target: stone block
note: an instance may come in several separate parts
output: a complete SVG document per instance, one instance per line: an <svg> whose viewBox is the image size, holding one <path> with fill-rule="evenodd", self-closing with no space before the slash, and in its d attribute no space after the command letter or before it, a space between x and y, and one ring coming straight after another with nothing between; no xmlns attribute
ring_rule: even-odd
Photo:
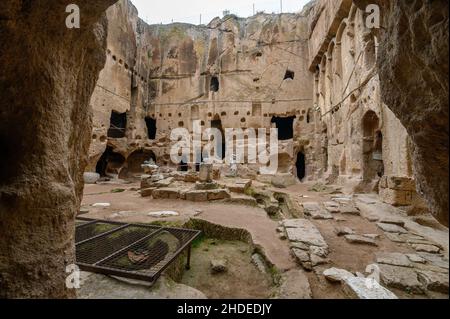
<svg viewBox="0 0 450 319"><path fill-rule="evenodd" d="M386 178L387 184L387 188L395 190L411 191L414 192L416 191L416 187L414 179L406 177L388 176Z"/></svg>
<svg viewBox="0 0 450 319"><path fill-rule="evenodd" d="M218 200L227 199L231 197L228 191L224 189L219 189L215 190L208 190L207 193L207 199L210 200Z"/></svg>
<svg viewBox="0 0 450 319"><path fill-rule="evenodd" d="M179 190L171 188L160 188L153 190L153 191L152 195L154 199L179 199L180 196L179 191Z"/></svg>
<svg viewBox="0 0 450 319"><path fill-rule="evenodd" d="M195 190L191 191L186 192L186 200L196 202L204 202L208 201L208 195L206 191L202 191Z"/></svg>
<svg viewBox="0 0 450 319"><path fill-rule="evenodd" d="M412 204L413 202L413 193L410 191L396 190L388 188L382 188L379 193L380 197L384 203L386 203L395 206L407 206Z"/></svg>
<svg viewBox="0 0 450 319"><path fill-rule="evenodd" d="M141 189L140 193L142 197L151 197L153 193L154 189L155 191L156 189L155 187L151 187L149 188Z"/></svg>

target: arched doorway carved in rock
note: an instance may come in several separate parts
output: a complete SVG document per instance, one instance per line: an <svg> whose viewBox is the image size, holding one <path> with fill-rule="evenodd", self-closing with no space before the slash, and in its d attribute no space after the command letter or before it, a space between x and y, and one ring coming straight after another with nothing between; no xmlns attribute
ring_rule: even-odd
<svg viewBox="0 0 450 319"><path fill-rule="evenodd" d="M119 175L120 170L123 166L125 162L125 157L120 154L115 152L111 146L107 146L107 148L98 161L96 167L96 172L102 177L106 177L109 175Z"/></svg>
<svg viewBox="0 0 450 319"><path fill-rule="evenodd" d="M144 162L152 160L155 164L157 161L157 157L153 151L149 150L140 149L135 151L129 155L126 161L126 166L121 171L119 178L129 178L136 177L144 173L144 168L143 170L142 165Z"/></svg>
<svg viewBox="0 0 450 319"><path fill-rule="evenodd" d="M306 176L306 159L305 154L303 151L299 151L297 154L296 165L296 171L297 177L301 182Z"/></svg>
<svg viewBox="0 0 450 319"><path fill-rule="evenodd" d="M378 177L384 176L384 167L383 163L382 150L383 137L379 126L380 126L378 115L373 111L368 111L364 116L362 120L363 138L363 181L369 182Z"/></svg>
<svg viewBox="0 0 450 319"><path fill-rule="evenodd" d="M225 133L220 116L218 115L220 114L216 114L211 122L211 128L215 128L219 130L222 135L222 139L220 144L218 140L217 146L216 153L218 156L221 150L221 158L224 159L226 154L226 144Z"/></svg>

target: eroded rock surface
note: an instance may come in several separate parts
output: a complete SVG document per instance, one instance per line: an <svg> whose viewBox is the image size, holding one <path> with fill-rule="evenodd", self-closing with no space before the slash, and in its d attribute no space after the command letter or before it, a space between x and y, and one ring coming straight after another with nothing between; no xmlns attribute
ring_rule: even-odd
<svg viewBox="0 0 450 319"><path fill-rule="evenodd" d="M77 1L83 12L81 29L66 29L66 6L72 2L64 0L29 2L13 0L0 3L0 37L5 45L0 46L0 99L2 104L0 114L0 143L2 150L0 161L0 232L2 236L0 247L0 297L52 297L57 298L74 297L74 291L65 287L65 266L74 263L74 216L78 213L92 126L92 121L89 100L105 62L107 28L103 13L115 0Z"/></svg>

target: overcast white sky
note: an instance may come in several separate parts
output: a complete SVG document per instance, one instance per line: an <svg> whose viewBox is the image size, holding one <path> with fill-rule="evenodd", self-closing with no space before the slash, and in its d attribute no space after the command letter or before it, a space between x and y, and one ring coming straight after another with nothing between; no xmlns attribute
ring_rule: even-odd
<svg viewBox="0 0 450 319"><path fill-rule="evenodd" d="M155 0L131 0L138 9L140 17L150 24L164 23L179 22L183 22L195 24L199 24L200 20L200 14L202 14L202 24L208 24L214 17L218 16L222 17L222 13L225 9L241 17L247 17L253 15L253 4L255 4L256 11L264 11L267 13L280 13L280 0ZM282 0L283 4L283 12L299 12L309 0Z"/></svg>

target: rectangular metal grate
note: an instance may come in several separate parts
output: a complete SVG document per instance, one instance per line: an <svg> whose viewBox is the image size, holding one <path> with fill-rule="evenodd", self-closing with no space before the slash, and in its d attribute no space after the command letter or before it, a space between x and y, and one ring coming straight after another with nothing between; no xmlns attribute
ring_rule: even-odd
<svg viewBox="0 0 450 319"><path fill-rule="evenodd" d="M76 256L77 264L82 270L127 278L155 282L165 269L186 249L188 250L187 266L189 268L191 244L202 232L196 230L162 227L150 225L130 224L82 218L76 218Z"/></svg>

